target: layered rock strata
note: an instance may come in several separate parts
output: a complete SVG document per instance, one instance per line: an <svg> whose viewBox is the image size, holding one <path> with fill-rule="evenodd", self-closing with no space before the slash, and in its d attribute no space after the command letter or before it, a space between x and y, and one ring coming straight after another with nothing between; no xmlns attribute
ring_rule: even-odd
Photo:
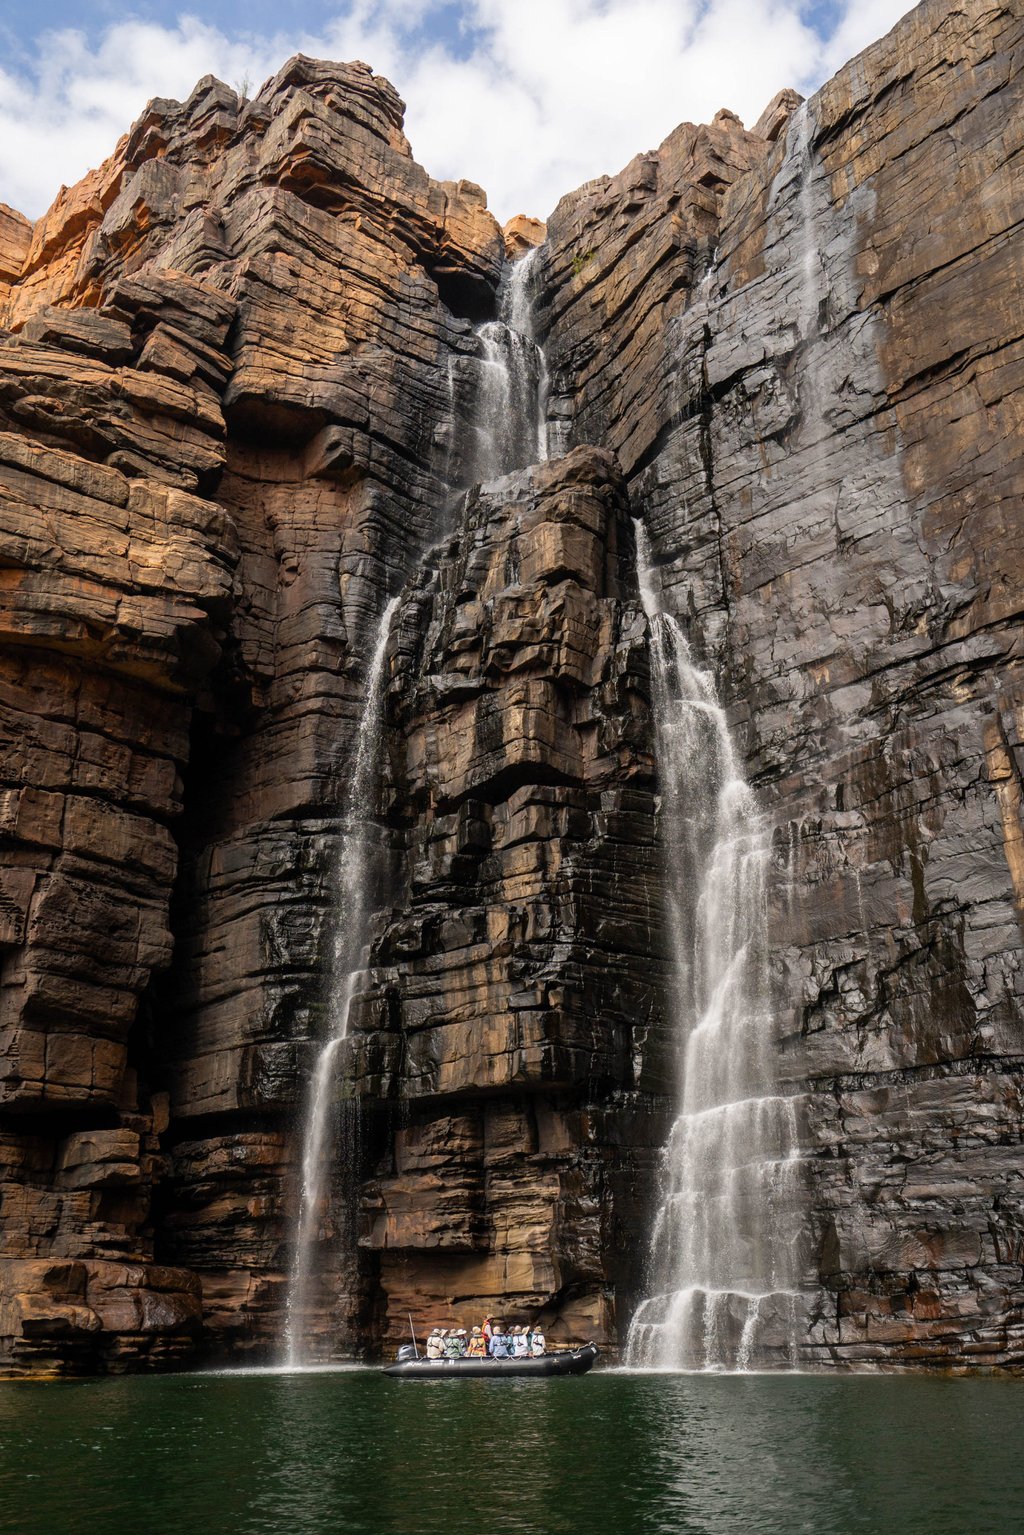
<svg viewBox="0 0 1024 1535"><path fill-rule="evenodd" d="M197 1332L201 1273L207 1331L269 1346L277 1331L294 1153L291 1119L318 1012L325 858L347 738L359 707L359 642L385 587L411 569L445 508L444 444L433 436L446 408L448 355L472 344L472 321L493 299L504 243L478 188L432 183L409 155L396 93L363 66L328 66L297 58L245 106L219 82L204 80L186 103L154 102L106 165L62 197L30 233L16 216L4 222L4 268L19 265L4 319L17 333L0 352L7 625L11 739L5 819L4 1081L0 1099L11 1167L4 1197L3 1337L8 1355L31 1362L117 1359L133 1292L151 1275L161 1294L176 1286L184 1340ZM86 1302L87 1266L114 1250L126 1266L103 1279L121 1306ZM169 1305L139 1329L155 1343L177 1327ZM112 1139L79 1158L73 1137L95 1129ZM164 1106L138 1099L140 1072Z"/></svg>
<svg viewBox="0 0 1024 1535"><path fill-rule="evenodd" d="M716 670L752 777L776 825L771 929L787 1077L804 1095L820 1311L804 1352L811 1362L1004 1363L1020 1358L1022 1334L1021 1015L1021 420L1024 355L1020 308L1022 21L1014 7L983 3L921 7L802 107L779 101L792 115L746 177L719 171L719 216L702 228L691 183L713 151L713 129L695 134L682 188L670 178L680 136L615 179L562 201L549 226L544 317L552 375L574 435L614 446L650 534L666 606L688 620L694 641ZM673 197L686 209L684 248L658 256Z"/></svg>
<svg viewBox="0 0 1024 1535"><path fill-rule="evenodd" d="M402 1121L378 1176L363 1187L364 1247L374 1254L392 1334L408 1328L407 1315L458 1317L463 1309L540 1316L550 1331L613 1336L612 1295L636 1290L638 1253L627 1242L661 1133L659 1092L665 1092L664 897L655 833L646 627L637 600L632 528L618 472L608 454L583 447L566 458L472 491L457 536L411 592L396 622L390 693L390 771L386 797L395 865L387 916L372 945L370 982L354 1018L352 1079L366 1116L403 1104Z"/></svg>
<svg viewBox="0 0 1024 1535"><path fill-rule="evenodd" d="M801 1097L812 1229L807 1284L821 1295L804 1357L819 1363L1015 1364L1021 1357L1024 1233L1020 1175L1021 726L1020 633L1021 345L1020 16L998 0L929 1L804 105L784 91L750 133L727 111L561 201L534 267L550 378L549 463L466 492L479 347L473 326L494 314L507 243L476 186L432 182L411 158L396 92L365 68L293 60L248 103L209 79L183 104L155 101L106 162L33 225L0 207L0 708L7 747L0 776L0 1353L7 1369L112 1369L278 1349L296 1194L297 1110L330 1005L331 873L369 642L388 595L404 592L389 651L380 835L388 854L340 1081L359 1132L331 1196L356 1212L362 1285L346 1318L325 1243L323 1350L352 1325L370 1349L408 1323L497 1305L615 1342L634 1305L673 1068L645 623L637 601L630 515L645 517L664 599L716 676L751 778L776 827L771 927L785 1076ZM536 243L534 221L513 221L510 252Z"/></svg>
<svg viewBox="0 0 1024 1535"><path fill-rule="evenodd" d="M0 796L0 1076L3 1248L0 1264L0 1332L18 1363L66 1359L88 1367L102 1357L161 1362L188 1352L201 1327L200 1282L186 1270L154 1264L153 1185L166 1174L167 1095L153 1073L147 987L172 959L168 899L178 857L171 826L180 814L193 704L221 655L238 555L234 526L221 508L172 482L189 479L188 458L212 462L223 456L223 422L215 403L158 374L135 373L123 365L132 344L128 323L83 312L69 316L72 351L58 348L61 316L30 322L23 343L0 353L0 563L2 570L0 676L3 753Z"/></svg>

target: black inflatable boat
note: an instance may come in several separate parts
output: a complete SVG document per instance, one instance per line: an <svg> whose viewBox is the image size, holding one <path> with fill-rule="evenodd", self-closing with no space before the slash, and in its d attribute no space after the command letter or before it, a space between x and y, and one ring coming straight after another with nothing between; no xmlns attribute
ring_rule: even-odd
<svg viewBox="0 0 1024 1535"><path fill-rule="evenodd" d="M514 1359L468 1358L436 1360L413 1356L412 1345L406 1345L400 1350L398 1360L384 1369L383 1374L409 1379L471 1377L497 1379L581 1375L590 1370L599 1353L596 1344L589 1343L577 1349L553 1352L537 1357Z"/></svg>

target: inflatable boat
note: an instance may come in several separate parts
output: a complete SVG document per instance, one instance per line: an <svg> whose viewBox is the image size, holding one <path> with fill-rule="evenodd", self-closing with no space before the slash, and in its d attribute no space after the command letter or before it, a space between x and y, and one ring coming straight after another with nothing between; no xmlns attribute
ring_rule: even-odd
<svg viewBox="0 0 1024 1535"><path fill-rule="evenodd" d="M397 1361L385 1367L383 1373L389 1376L411 1379L470 1377L496 1379L582 1375L590 1370L600 1352L595 1344L588 1343L580 1348L547 1353L539 1357L500 1359L485 1358L429 1359L423 1356L416 1357L411 1344L401 1347Z"/></svg>

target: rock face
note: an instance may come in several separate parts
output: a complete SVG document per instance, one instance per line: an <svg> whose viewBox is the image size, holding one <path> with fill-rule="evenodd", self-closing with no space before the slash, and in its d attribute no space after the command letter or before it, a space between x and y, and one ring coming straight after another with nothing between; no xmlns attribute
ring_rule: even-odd
<svg viewBox="0 0 1024 1535"><path fill-rule="evenodd" d="M364 1186L364 1245L375 1256L394 1334L402 1334L410 1308L425 1323L448 1305L544 1316L549 1329L612 1335L611 1294L637 1283L636 1257L625 1240L659 1129L655 1037L663 1021L658 971L665 917L654 828L646 625L638 609L632 527L615 462L601 450L584 449L470 493L457 535L409 596L394 638L388 803L397 872L390 889L391 913L372 946L372 984L356 1012L352 1077L364 1105L405 1104L404 1120L382 1174ZM646 1037L652 1046L638 1062L634 1043Z"/></svg>
<svg viewBox="0 0 1024 1535"><path fill-rule="evenodd" d="M328 1009L332 865L371 637L388 596L403 593L389 643L380 826L387 861L338 1081L355 1127L325 1213L319 1341L375 1347L417 1320L542 1316L551 1334L620 1337L643 1286L642 1259L675 1070L646 627L637 597L632 517L644 517L664 598L713 672L776 839L770 917L785 1077L802 1096L816 1313L802 1350L809 1363L1015 1364L1024 1340L1021 951L1024 864L1019 520L1024 362L1019 252L1022 22L1013 6L970 0L952 10L930 0L805 104L783 91L750 133L727 111L560 202L537 257L536 332L547 348L550 462L466 490L478 323L494 316L504 263L544 235L534 219L498 228L478 187L432 182L411 158L394 89L364 68L293 60L248 103L209 79L184 104L154 101L114 154L35 225L0 207L0 730L0 1355L12 1370L117 1368L278 1349L297 1188L298 1110ZM355 1215L361 1284L344 1305L331 1243L343 1209Z"/></svg>
<svg viewBox="0 0 1024 1535"><path fill-rule="evenodd" d="M1013 6L922 7L794 114L747 176L736 176L735 129L678 130L658 154L562 202L550 222L543 295L554 396L576 436L613 447L650 533L666 606L688 619L694 642L713 665L755 783L776 824L772 931L787 1076L806 1093L815 1259L824 1295L806 1353L811 1361L980 1362L1019 1358L1022 1340L1021 1027L1021 847L1020 490L1024 486L1019 175L1022 21ZM651 254L678 227L684 235L653 272ZM698 192L707 186L719 201L714 220Z"/></svg>
<svg viewBox="0 0 1024 1535"><path fill-rule="evenodd" d="M173 952L167 902L178 858L170 824L181 812L192 703L221 654L238 554L234 527L221 508L157 476L137 473L139 443L150 443L154 467L162 453L222 458L223 423L218 411L175 381L117 366L127 351L128 325L84 312L70 315L72 338L90 342L90 357L28 339L0 356L0 387L7 430L0 432L0 559L2 566L3 867L0 876L0 1011L4 1250L0 1332L27 1362L59 1355L90 1365L99 1354L163 1360L188 1347L200 1325L199 1283L185 1270L153 1266L152 1190L168 1165L158 1137L167 1129L167 1099L151 1071L145 998L151 975L167 968ZM53 342L61 319L30 322ZM86 440L102 447L104 462L75 451Z"/></svg>
<svg viewBox="0 0 1024 1535"><path fill-rule="evenodd" d="M295 1148L291 1121L317 1018L325 845L346 738L359 705L359 642L385 587L410 573L445 501L442 446L432 435L446 405L446 359L472 342L469 318L493 302L504 242L478 188L432 184L408 154L396 93L362 66L326 66L297 58L244 109L227 87L204 80L185 105L156 101L102 169L62 197L35 229L5 316L18 335L0 352L5 724L2 1016L5 1270L2 1336L16 1362L116 1359L136 1330L140 1352L198 1332L200 1271L208 1333L266 1344L278 1333ZM129 1305L149 1272L160 1295L179 1289L133 1329ZM77 1154L83 1133L135 1137L130 1155ZM17 217L4 224L5 250L26 244ZM156 1246L172 1267L149 1271ZM120 1259L120 1281L99 1260Z"/></svg>

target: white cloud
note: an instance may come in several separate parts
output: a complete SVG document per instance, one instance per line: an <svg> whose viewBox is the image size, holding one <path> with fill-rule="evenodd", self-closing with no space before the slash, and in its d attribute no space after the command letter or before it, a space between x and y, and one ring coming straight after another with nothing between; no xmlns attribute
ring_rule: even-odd
<svg viewBox="0 0 1024 1535"><path fill-rule="evenodd" d="M464 59L416 33L438 0L358 0L315 34L296 29L270 36L226 33L188 14L167 25L127 21L112 24L93 47L74 29L41 34L36 72L31 75L0 69L0 198L36 217L48 206L61 183L70 184L105 157L151 95L185 97L202 74L213 73L229 83L267 78L296 50L327 58L361 58L392 80L408 103L406 129L417 157L436 178L471 178L485 187L499 218L520 211L546 215L560 195L593 176L616 171L637 152L654 147L680 120L705 121L726 105L750 123L782 85L810 90L851 55L889 28L909 7L905 0L843 0L830 35L823 40L800 19L800 0L515 0L467 0L462 9L478 46Z"/></svg>

